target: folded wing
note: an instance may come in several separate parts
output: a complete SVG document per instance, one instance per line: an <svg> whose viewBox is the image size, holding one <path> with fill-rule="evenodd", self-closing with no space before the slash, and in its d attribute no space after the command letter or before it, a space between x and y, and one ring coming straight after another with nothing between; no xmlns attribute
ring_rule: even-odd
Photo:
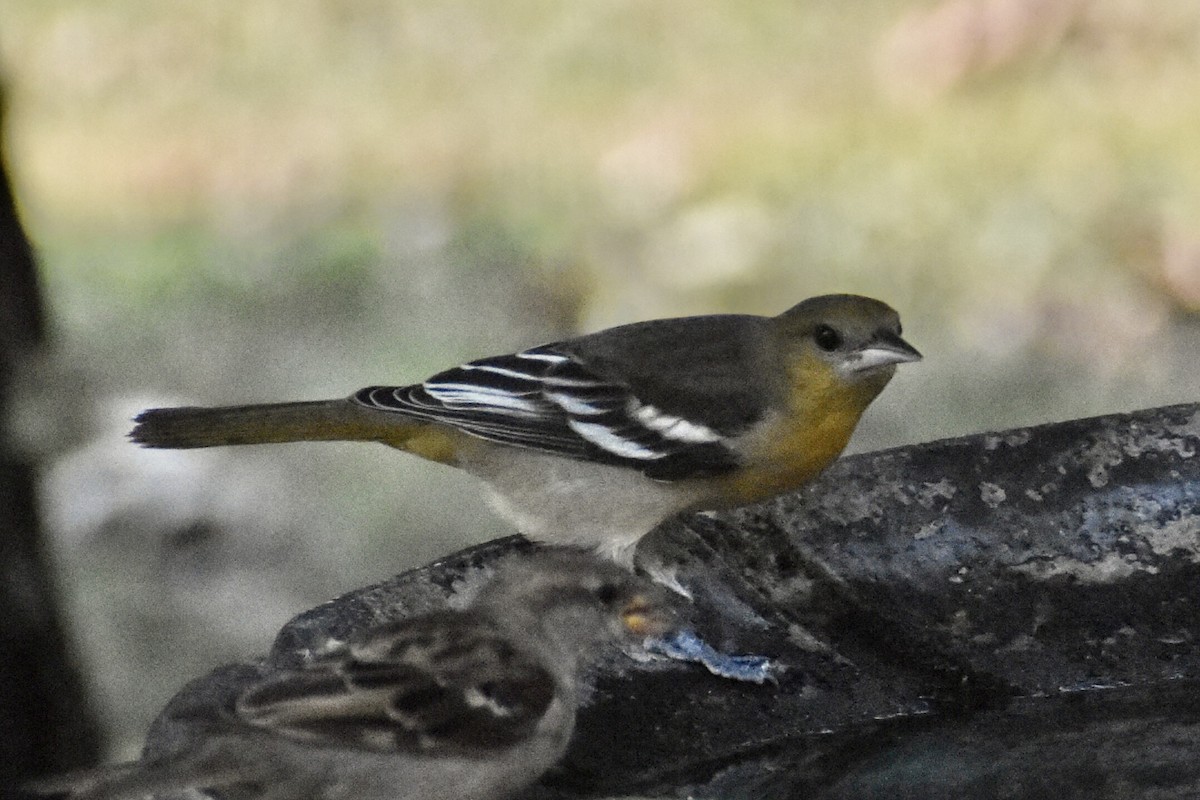
<svg viewBox="0 0 1200 800"><path fill-rule="evenodd" d="M577 357L549 345L514 354L478 360L440 373L419 384L402 387L369 387L355 394L353 399L362 405L450 425L466 433L498 443L639 469L652 477L666 480L719 474L737 465L736 454L726 444L731 433L643 401L627 383L598 373Z"/></svg>

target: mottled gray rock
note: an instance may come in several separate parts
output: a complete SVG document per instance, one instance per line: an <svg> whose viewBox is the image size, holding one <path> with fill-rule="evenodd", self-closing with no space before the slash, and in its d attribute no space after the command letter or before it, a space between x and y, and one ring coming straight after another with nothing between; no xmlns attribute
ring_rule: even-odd
<svg viewBox="0 0 1200 800"><path fill-rule="evenodd" d="M804 491L753 507L676 521L649 537L638 555L644 567L670 571L696 595L701 632L727 650L770 654L786 669L778 686L754 686L716 678L695 665L606 660L566 761L529 795L532 799L620 795L732 798L1072 798L1200 796L1200 420L1200 406L1186 405L954 439L845 458ZM358 627L443 604L457 589L471 590L498 556L529 545L514 537L475 548L312 609L284 628L260 670L287 664ZM171 712L226 696L253 670L226 669L194 684L169 706L150 737L150 750L169 749L187 736L187 715Z"/></svg>

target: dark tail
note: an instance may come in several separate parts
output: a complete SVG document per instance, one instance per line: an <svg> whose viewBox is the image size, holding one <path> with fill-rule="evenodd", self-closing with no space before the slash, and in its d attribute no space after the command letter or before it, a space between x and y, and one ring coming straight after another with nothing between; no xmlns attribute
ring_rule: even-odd
<svg viewBox="0 0 1200 800"><path fill-rule="evenodd" d="M144 411L135 418L135 426L129 435L132 441L147 447L176 449L231 445L310 441L375 441L390 442L402 439L421 424L394 413L383 413L360 406L346 399L336 400L205 408L201 407L156 408Z"/></svg>

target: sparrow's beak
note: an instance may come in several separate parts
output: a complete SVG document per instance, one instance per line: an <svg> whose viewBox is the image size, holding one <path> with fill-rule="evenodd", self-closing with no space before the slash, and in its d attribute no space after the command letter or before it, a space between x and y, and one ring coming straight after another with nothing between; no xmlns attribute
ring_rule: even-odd
<svg viewBox="0 0 1200 800"><path fill-rule="evenodd" d="M865 371L879 367L922 360L922 354L898 335L890 332L881 332L875 336L867 346L860 351L859 358L852 366L855 372Z"/></svg>
<svg viewBox="0 0 1200 800"><path fill-rule="evenodd" d="M676 616L670 608L661 603L655 603L649 598L636 595L621 612L621 620L625 627L636 636L662 636L674 627L677 621Z"/></svg>

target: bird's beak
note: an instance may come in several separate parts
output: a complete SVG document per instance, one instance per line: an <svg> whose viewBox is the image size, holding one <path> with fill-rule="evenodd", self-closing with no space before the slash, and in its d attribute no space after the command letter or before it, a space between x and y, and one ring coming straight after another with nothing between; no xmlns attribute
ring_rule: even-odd
<svg viewBox="0 0 1200 800"><path fill-rule="evenodd" d="M918 361L922 360L922 354L896 334L886 332L876 335L872 340L860 353L859 359L853 363L854 372L860 372L883 366Z"/></svg>
<svg viewBox="0 0 1200 800"><path fill-rule="evenodd" d="M625 627L636 636L660 636L668 632L676 622L676 615L667 607L660 603L655 605L650 598L637 596L621 611L621 620Z"/></svg>

